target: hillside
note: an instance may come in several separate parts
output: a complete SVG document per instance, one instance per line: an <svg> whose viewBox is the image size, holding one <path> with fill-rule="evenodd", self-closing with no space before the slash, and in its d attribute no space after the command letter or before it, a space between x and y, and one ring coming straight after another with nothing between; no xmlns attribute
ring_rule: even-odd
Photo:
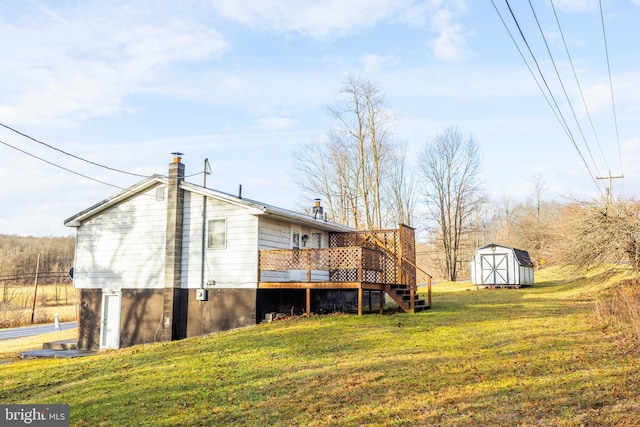
<svg viewBox="0 0 640 427"><path fill-rule="evenodd" d="M398 425L635 425L640 417L640 374L637 369L637 355L621 333L598 324L594 318L594 300L603 289L626 275L594 274L573 280L564 280L559 269L538 274L536 287L525 289L472 290L468 283L434 286L434 309L414 315L335 315L292 319L229 332L175 342L134 347L80 359L21 361L0 366L0 403L70 403L72 426L268 425L273 426Z"/></svg>

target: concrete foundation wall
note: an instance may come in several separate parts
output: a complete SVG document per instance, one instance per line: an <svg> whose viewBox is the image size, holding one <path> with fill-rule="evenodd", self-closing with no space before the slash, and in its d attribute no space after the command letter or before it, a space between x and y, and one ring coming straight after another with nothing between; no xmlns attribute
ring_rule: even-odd
<svg viewBox="0 0 640 427"><path fill-rule="evenodd" d="M196 289L175 289L176 299L181 306L173 312L175 317L170 326L175 329L174 339L190 337L248 326L256 324L256 289L219 289L209 290L207 301L196 301ZM122 289L121 294L120 321L120 347L163 341L165 289ZM79 348L85 350L98 350L100 346L100 333L102 310L102 290L80 290ZM173 293L174 289L167 289Z"/></svg>
<svg viewBox="0 0 640 427"><path fill-rule="evenodd" d="M80 296L79 322L78 337L78 348L84 350L95 350L99 349L100 341L100 332L102 301L102 289L80 289Z"/></svg>
<svg viewBox="0 0 640 427"><path fill-rule="evenodd" d="M120 347L128 347L134 345L154 342L162 340L163 330L163 289L123 289L121 299L120 330Z"/></svg>
<svg viewBox="0 0 640 427"><path fill-rule="evenodd" d="M248 326L256 324L256 289L208 289L208 296L207 301L196 301L196 289L182 289L182 311L186 310L187 315L186 336L190 337Z"/></svg>

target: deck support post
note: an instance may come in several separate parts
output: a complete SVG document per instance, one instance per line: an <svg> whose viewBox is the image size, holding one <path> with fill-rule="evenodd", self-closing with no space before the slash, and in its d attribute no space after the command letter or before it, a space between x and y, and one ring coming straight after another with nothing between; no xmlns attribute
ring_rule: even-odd
<svg viewBox="0 0 640 427"><path fill-rule="evenodd" d="M311 290L310 288L306 288L306 316L309 317L310 317L311 307Z"/></svg>
<svg viewBox="0 0 640 427"><path fill-rule="evenodd" d="M380 291L379 302L379 313L381 316L384 312L384 291Z"/></svg>
<svg viewBox="0 0 640 427"><path fill-rule="evenodd" d="M369 313L372 313L372 291L370 290L368 291L369 305Z"/></svg>
<svg viewBox="0 0 640 427"><path fill-rule="evenodd" d="M358 316L361 316L362 314L362 310L363 296L362 289L361 285L358 289Z"/></svg>
<svg viewBox="0 0 640 427"><path fill-rule="evenodd" d="M415 285L409 285L410 291L410 308L412 314L414 312L415 304Z"/></svg>

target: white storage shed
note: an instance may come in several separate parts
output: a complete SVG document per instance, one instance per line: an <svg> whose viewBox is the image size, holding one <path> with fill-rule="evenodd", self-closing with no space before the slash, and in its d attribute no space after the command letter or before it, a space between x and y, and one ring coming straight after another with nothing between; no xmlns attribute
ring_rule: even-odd
<svg viewBox="0 0 640 427"><path fill-rule="evenodd" d="M492 243L488 245L478 248L475 252L470 264L471 282L477 286L487 286L510 287L531 286L534 282L534 265L527 251L513 248Z"/></svg>

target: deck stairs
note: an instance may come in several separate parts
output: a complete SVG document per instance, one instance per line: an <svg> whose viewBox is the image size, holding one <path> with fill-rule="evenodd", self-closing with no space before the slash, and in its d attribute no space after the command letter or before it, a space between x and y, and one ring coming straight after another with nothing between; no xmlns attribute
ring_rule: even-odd
<svg viewBox="0 0 640 427"><path fill-rule="evenodd" d="M431 308L431 302L420 297L417 292L417 286L414 284L394 284L385 286L385 291L398 305L401 309L407 313L416 313ZM367 234L364 239L365 242L368 241L373 243L382 250L385 255L390 258L406 273L413 276L415 283L415 275L407 271L403 265L403 261L410 264L415 268L423 272L431 279L431 276L425 271L409 261L403 258L399 259L395 253L387 248L385 244L378 239L374 234Z"/></svg>
<svg viewBox="0 0 640 427"><path fill-rule="evenodd" d="M397 303L400 308L407 313L416 313L430 308L430 306L425 299L421 298L415 290L411 293L410 285L395 284L386 286L385 292ZM412 293L413 295L413 309L411 303Z"/></svg>

